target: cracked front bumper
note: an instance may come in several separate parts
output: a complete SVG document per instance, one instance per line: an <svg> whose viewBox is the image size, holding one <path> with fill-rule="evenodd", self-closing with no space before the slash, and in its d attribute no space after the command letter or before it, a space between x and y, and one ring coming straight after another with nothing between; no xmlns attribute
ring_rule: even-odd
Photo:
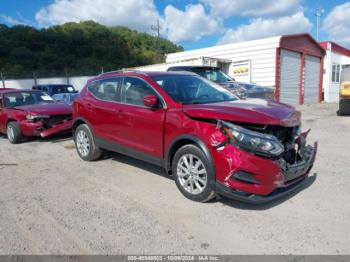
<svg viewBox="0 0 350 262"><path fill-rule="evenodd" d="M306 179L307 175L305 175L298 181L287 187L275 189L271 194L265 196L247 193L240 191L232 189L219 182L216 183L216 192L220 195L227 197L231 199L238 200L242 202L253 204L262 204L270 202L291 194L299 189L303 188L307 183Z"/></svg>
<svg viewBox="0 0 350 262"><path fill-rule="evenodd" d="M24 136L29 137L45 137L56 134L70 131L72 127L72 120L67 120L61 123L56 124L51 127L52 128L45 129L42 122L41 121L35 122L31 122L26 120L21 122L20 123L21 130Z"/></svg>
<svg viewBox="0 0 350 262"><path fill-rule="evenodd" d="M58 124L57 124L52 127L41 132L40 135L42 137L46 137L54 134L63 133L63 132L71 130L72 128L73 121L72 120L68 120L62 123Z"/></svg>
<svg viewBox="0 0 350 262"><path fill-rule="evenodd" d="M236 200L248 203L255 204L261 204L269 202L285 196L291 194L299 189L303 188L308 183L306 179L314 163L317 151L317 143L315 143L314 147L308 146L305 151L305 156L304 160L297 163L293 165L287 165L284 163L279 163L280 169L279 174L281 179L276 179L274 189L272 189L270 193L266 194L261 194L249 192L235 187L228 183L217 181L216 184L216 192L220 195ZM259 187L265 187L270 188L271 185L252 185L246 185L256 189ZM260 173L262 173L265 171L261 168ZM259 175L264 176L264 173Z"/></svg>

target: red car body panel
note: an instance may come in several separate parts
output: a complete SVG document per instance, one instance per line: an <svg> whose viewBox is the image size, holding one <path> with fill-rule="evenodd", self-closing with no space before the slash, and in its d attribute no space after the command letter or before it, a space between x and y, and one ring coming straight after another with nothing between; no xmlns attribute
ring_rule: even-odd
<svg viewBox="0 0 350 262"><path fill-rule="evenodd" d="M82 121L87 123L91 128L95 138L101 138L112 144L118 144L158 160L164 167L169 168L169 159L172 146L179 138L189 139L189 137L201 142L208 151L213 163L216 181L231 190L238 190L256 195L267 196L272 193L275 189L290 186L284 182L281 166L278 161L261 157L240 149L228 143L217 149L217 145L225 141L226 137L215 124L205 120L210 119L232 121L242 123L248 123L289 127L300 126L300 113L290 106L272 101L246 100L208 104L195 104L185 105L176 102L151 78L152 74L168 74L160 72L152 73L123 72L125 73L117 73L105 74L89 81L73 104L73 122ZM93 81L118 76L133 76L144 79L157 91L166 103L166 107L154 110L144 107L135 106L116 102L110 102L98 100L87 90L87 86ZM238 171L249 172L257 180L257 184L250 184L231 179L232 174ZM305 171L300 180L304 179L309 171ZM315 150L312 160L309 165L313 164L316 152Z"/></svg>
<svg viewBox="0 0 350 262"><path fill-rule="evenodd" d="M206 104L184 105L183 109L186 114L193 117L227 120L232 121L250 123L269 125L292 126L300 125L300 112L296 111L293 107L270 100L250 99L245 100L240 100L211 104Z"/></svg>
<svg viewBox="0 0 350 262"><path fill-rule="evenodd" d="M6 129L8 121L16 121L18 122L23 136L28 137L34 137L38 136L45 137L50 135L72 130L71 129L72 125L72 118L71 120L72 110L68 104L53 102L48 103L36 104L31 105L21 106L10 108L4 108L4 104L1 105L0 116L0 133L6 133ZM43 121L37 121L27 120L26 117L27 115L40 116L48 116L52 117L59 116L66 116L70 119L60 121L54 124L49 128L45 126ZM9 92L24 91L32 92L29 90L6 89L0 89L0 97Z"/></svg>
<svg viewBox="0 0 350 262"><path fill-rule="evenodd" d="M69 132L71 131L73 121L72 120L68 120L54 126L41 132L40 135L41 137L45 137L60 133Z"/></svg>

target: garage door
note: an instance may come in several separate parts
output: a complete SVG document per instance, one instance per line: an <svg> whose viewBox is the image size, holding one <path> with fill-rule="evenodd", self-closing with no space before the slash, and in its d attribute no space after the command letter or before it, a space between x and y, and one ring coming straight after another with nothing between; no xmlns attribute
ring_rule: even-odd
<svg viewBox="0 0 350 262"><path fill-rule="evenodd" d="M311 56L307 55L305 58L305 69L304 90L304 103L310 104L319 102L318 101L318 93L320 77L320 59L319 57Z"/></svg>
<svg viewBox="0 0 350 262"><path fill-rule="evenodd" d="M301 53L291 51L283 49L281 49L281 62L280 64L281 68L280 73L281 71L280 80L280 101L288 104L295 105L299 104L299 89L300 79L301 57Z"/></svg>

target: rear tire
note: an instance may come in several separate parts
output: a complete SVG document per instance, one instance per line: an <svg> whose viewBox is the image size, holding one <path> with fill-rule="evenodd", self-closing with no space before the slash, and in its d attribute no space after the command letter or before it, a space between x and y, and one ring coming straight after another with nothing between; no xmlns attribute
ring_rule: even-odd
<svg viewBox="0 0 350 262"><path fill-rule="evenodd" d="M210 164L206 156L201 149L194 145L190 144L182 147L175 153L172 164L172 172L174 175L175 182L178 188L185 197L191 200L199 202L206 202L210 200L215 197L215 174L211 171Z"/></svg>
<svg viewBox="0 0 350 262"><path fill-rule="evenodd" d="M14 121L10 122L9 122L7 126L7 137L10 143L15 144L16 144L20 143L23 139L22 133L19 125L18 122Z"/></svg>
<svg viewBox="0 0 350 262"><path fill-rule="evenodd" d="M80 124L76 129L74 133L74 139L75 145L77 152L81 159L85 161L92 161L97 160L101 157L102 153L102 150L95 144L92 133L89 127L85 124Z"/></svg>

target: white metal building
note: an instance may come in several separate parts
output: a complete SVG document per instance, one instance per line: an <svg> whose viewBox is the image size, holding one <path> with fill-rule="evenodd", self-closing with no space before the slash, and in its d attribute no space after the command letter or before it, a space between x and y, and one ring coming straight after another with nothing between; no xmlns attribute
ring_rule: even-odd
<svg viewBox="0 0 350 262"><path fill-rule="evenodd" d="M295 35L286 35L244 42L223 45L169 54L166 56L166 63L139 67L136 69L148 71L165 71L168 67L178 65L207 65L218 66L229 75L239 81L256 83L263 86L271 86L275 88L275 97L279 100L291 104L315 103L321 100L323 59L325 52L323 48L308 34L299 34Z"/></svg>
<svg viewBox="0 0 350 262"><path fill-rule="evenodd" d="M326 42L320 42L321 46L326 50L326 55L324 61L323 89L324 97L325 102L338 102L339 100L340 75L341 71L344 66L350 65L350 50L343 47L333 42L328 41Z"/></svg>

